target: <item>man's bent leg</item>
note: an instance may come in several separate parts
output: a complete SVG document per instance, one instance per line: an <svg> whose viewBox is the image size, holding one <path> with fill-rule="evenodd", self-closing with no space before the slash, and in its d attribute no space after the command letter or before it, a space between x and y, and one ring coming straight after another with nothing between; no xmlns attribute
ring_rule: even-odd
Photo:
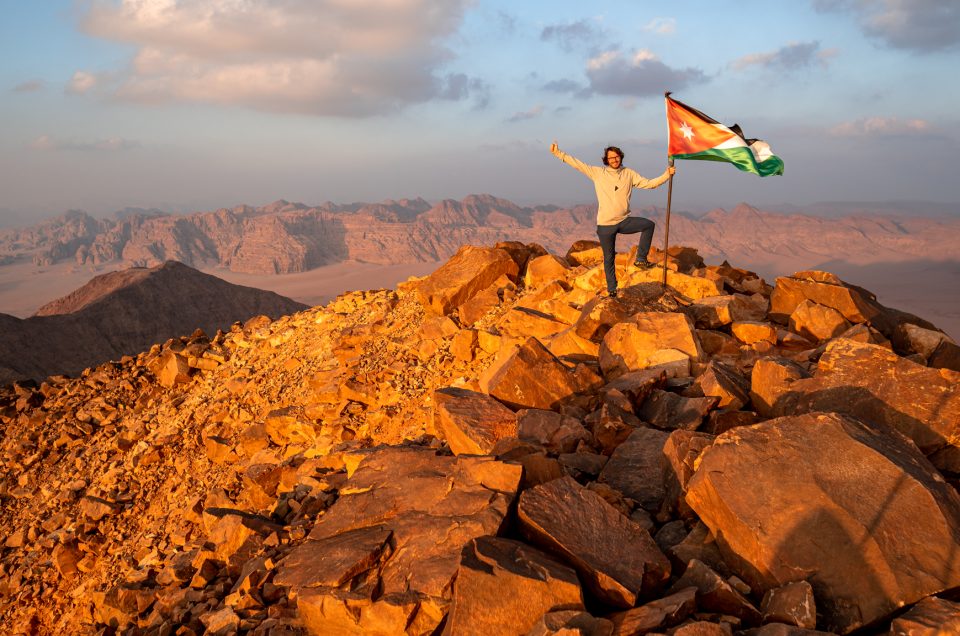
<svg viewBox="0 0 960 636"><path fill-rule="evenodd" d="M603 255L604 271L608 293L616 292L617 286L615 263L616 251L616 237L618 230L618 225L597 225L597 232Z"/></svg>
<svg viewBox="0 0 960 636"><path fill-rule="evenodd" d="M640 233L636 257L636 261L642 263L647 261L647 256L649 252L655 230L655 223L649 219L642 217L629 217L619 224L618 232L627 234Z"/></svg>

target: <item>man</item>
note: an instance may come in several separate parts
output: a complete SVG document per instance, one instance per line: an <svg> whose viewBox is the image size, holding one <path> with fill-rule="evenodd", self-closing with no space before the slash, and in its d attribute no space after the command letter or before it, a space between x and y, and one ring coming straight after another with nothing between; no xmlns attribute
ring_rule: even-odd
<svg viewBox="0 0 960 636"><path fill-rule="evenodd" d="M634 266L643 269L652 267L647 258L656 224L647 218L630 216L630 200L633 188L654 189L666 182L676 169L670 165L659 177L648 180L631 169L621 166L624 154L618 147L611 146L604 149L603 166L591 166L561 151L555 140L549 150L562 161L577 169L593 181L598 201L597 232L603 253L604 269L608 295L615 298L617 294L617 285L615 263L617 234L640 234Z"/></svg>

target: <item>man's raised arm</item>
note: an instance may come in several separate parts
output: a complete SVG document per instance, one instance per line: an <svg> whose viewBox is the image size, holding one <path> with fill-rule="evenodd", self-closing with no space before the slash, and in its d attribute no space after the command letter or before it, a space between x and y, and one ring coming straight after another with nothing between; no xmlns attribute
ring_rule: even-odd
<svg viewBox="0 0 960 636"><path fill-rule="evenodd" d="M551 145L550 148L551 153L565 163L573 167L585 175L592 180L598 168L591 166L560 150L555 140Z"/></svg>

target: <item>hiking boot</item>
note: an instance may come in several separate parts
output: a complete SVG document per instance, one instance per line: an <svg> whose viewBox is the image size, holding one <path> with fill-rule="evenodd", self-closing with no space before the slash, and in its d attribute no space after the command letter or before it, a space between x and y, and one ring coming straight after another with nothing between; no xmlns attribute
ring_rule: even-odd
<svg viewBox="0 0 960 636"><path fill-rule="evenodd" d="M618 290L613 290L615 291L609 291L606 293L606 297L616 299L618 295Z"/></svg>
<svg viewBox="0 0 960 636"><path fill-rule="evenodd" d="M646 260L642 260L638 259L633 264L634 267L643 270L651 269L656 265Z"/></svg>

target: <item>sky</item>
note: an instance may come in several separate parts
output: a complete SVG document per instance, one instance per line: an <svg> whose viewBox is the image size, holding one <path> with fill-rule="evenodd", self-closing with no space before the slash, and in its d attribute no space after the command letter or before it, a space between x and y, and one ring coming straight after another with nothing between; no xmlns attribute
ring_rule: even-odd
<svg viewBox="0 0 960 636"><path fill-rule="evenodd" d="M182 212L286 200L312 205L420 197L436 200L486 192L524 205L592 202L592 184L548 153L550 142L594 165L608 144L622 147L626 165L652 178L667 164L663 91L726 124L739 124L747 136L764 139L785 163L785 175L760 178L714 162L678 162L672 201L677 208L745 203L804 205L822 201L924 201L960 204L958 171L960 84L960 3L936 0L644 1L597 3L556 0L0 0L0 225L25 222L79 208L100 216L131 206ZM666 205L666 188L634 194L635 205Z"/></svg>

